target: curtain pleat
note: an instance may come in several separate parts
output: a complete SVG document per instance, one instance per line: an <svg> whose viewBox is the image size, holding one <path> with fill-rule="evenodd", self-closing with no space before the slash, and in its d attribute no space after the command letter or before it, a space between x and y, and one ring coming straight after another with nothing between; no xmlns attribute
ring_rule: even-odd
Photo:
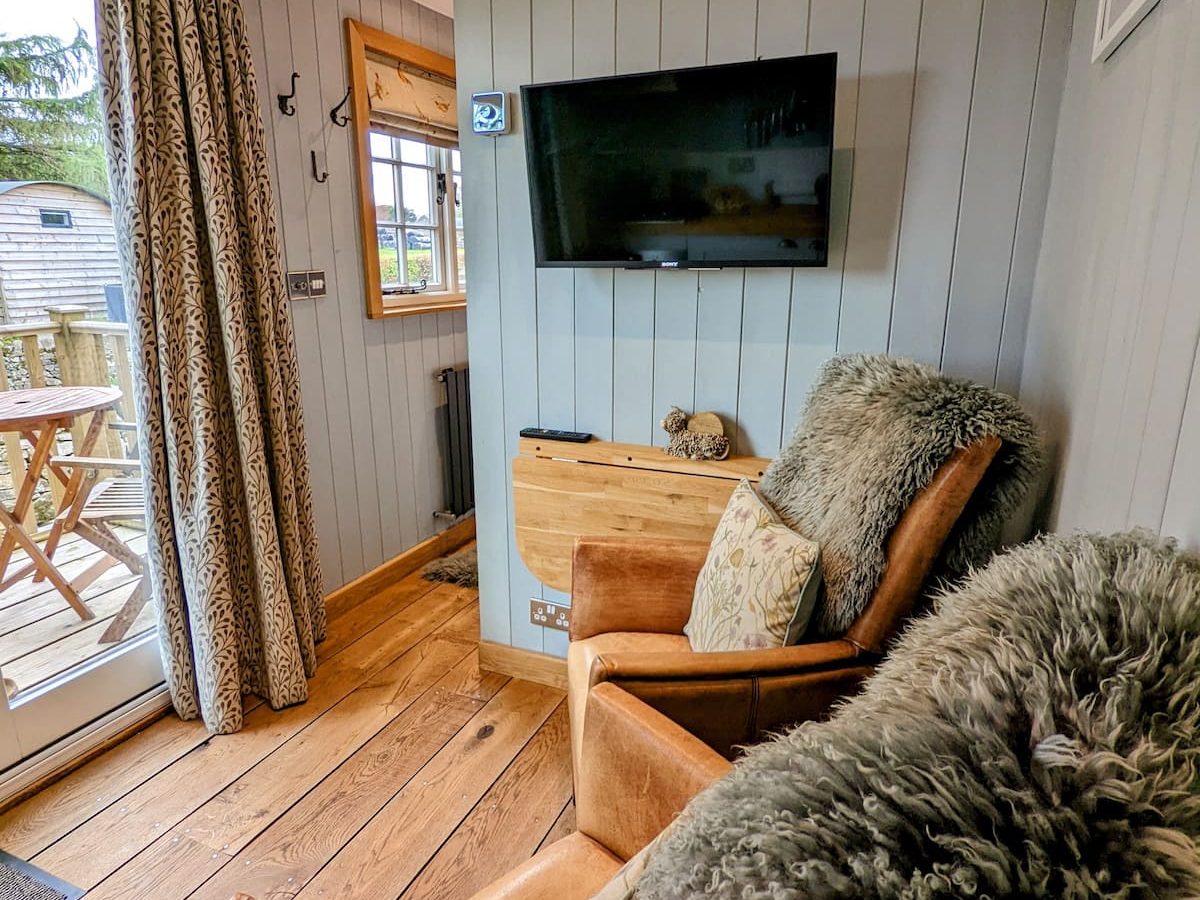
<svg viewBox="0 0 1200 900"><path fill-rule="evenodd" d="M294 336L287 302L265 136L242 11L237 0L98 0L99 55L114 211L122 257L134 355L134 381L147 504L148 552L167 682L176 709L183 718L202 717L209 730L222 734L241 728L243 693L258 693L276 709L305 699L325 621Z"/></svg>

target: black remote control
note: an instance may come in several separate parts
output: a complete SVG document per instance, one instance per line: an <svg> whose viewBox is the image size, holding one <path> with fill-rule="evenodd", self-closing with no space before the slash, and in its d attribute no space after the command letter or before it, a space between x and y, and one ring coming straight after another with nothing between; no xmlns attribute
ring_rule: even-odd
<svg viewBox="0 0 1200 900"><path fill-rule="evenodd" d="M586 443L592 438L592 433L528 427L519 431L520 437L580 443Z"/></svg>

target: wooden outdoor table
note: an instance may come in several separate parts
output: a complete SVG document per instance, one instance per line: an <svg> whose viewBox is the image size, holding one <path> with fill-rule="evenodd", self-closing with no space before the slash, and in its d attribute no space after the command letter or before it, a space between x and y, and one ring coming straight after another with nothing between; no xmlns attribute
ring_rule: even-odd
<svg viewBox="0 0 1200 900"><path fill-rule="evenodd" d="M103 428L104 416L122 397L121 391L111 387L50 387L0 392L0 432L18 432L33 446L33 453L23 481L17 488L12 509L6 509L0 503L0 524L5 527L0 547L0 592L32 572L50 581L84 620L94 618L94 614L53 564L49 556L23 527L22 523L30 507L39 478L46 469L65 486L66 492L61 504L64 509L79 488L78 481L50 462L58 429L69 428L76 417L92 414L82 441L72 452L77 456L89 456ZM12 575L5 575L13 552L18 545L29 554L30 562Z"/></svg>

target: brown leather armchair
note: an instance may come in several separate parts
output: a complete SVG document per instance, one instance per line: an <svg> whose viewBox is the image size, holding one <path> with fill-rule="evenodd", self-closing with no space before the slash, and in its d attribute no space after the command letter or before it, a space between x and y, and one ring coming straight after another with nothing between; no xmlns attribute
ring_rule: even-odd
<svg viewBox="0 0 1200 900"><path fill-rule="evenodd" d="M801 721L824 717L836 700L854 692L869 675L921 595L924 585L946 540L1002 443L990 435L954 453L907 508L887 539L885 571L866 608L842 638L775 649L694 653L682 631L690 615L695 582L706 556L707 543L621 538L580 538L575 543L568 676L573 758L577 791L589 782L583 766L584 714L590 690L604 681L621 688L673 721L727 759L733 759L736 746L756 742L766 734ZM597 764L589 752L586 769Z"/></svg>
<svg viewBox="0 0 1200 900"><path fill-rule="evenodd" d="M694 795L730 770L728 761L674 723L613 684L598 684L587 699L586 749L589 765L576 784L577 831L543 849L528 861L476 895L475 900L565 900L590 897L614 876L623 863L649 843L683 808Z"/></svg>

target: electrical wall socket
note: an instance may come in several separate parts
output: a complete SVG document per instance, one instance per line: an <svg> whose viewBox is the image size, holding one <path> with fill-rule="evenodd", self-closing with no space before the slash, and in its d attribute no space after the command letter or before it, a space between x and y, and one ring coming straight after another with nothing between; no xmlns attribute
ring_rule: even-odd
<svg viewBox="0 0 1200 900"><path fill-rule="evenodd" d="M530 622L535 625L539 625L563 631L568 631L570 623L570 607L553 603L536 598L530 598Z"/></svg>
<svg viewBox="0 0 1200 900"><path fill-rule="evenodd" d="M324 297L327 293L327 285L324 271L309 271L307 272L287 272L287 280L289 299L298 300Z"/></svg>

